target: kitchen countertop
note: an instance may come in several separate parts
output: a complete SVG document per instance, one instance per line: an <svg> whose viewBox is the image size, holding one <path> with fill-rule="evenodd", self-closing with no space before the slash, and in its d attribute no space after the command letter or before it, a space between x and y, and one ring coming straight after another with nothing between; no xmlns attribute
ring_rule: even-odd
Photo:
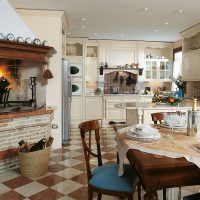
<svg viewBox="0 0 200 200"><path fill-rule="evenodd" d="M178 106L174 106L167 104L158 104L154 103L140 102L130 102L117 104L115 105L117 108L132 109L171 109L182 108L187 109L185 108L191 109L192 107L192 102L193 104L192 100L184 100L177 105ZM198 102L196 106L200 108L200 102Z"/></svg>

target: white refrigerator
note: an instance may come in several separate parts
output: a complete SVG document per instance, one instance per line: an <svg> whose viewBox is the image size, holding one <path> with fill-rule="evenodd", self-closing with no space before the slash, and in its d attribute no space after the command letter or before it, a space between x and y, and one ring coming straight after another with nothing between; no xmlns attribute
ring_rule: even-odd
<svg viewBox="0 0 200 200"><path fill-rule="evenodd" d="M68 60L64 59L62 59L62 141L63 145L66 145L70 139L70 126L71 122L70 115L71 110L72 92L72 87L70 73L70 63Z"/></svg>

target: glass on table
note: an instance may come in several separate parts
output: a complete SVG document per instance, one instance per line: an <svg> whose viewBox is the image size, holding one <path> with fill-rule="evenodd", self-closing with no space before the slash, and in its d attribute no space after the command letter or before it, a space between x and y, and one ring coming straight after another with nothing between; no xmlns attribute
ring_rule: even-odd
<svg viewBox="0 0 200 200"><path fill-rule="evenodd" d="M176 113L165 113L164 116L164 120L165 122L170 128L171 129L170 134L166 135L167 138L172 139L174 138L173 131L174 128L178 125L180 121L178 120L180 120L180 116Z"/></svg>

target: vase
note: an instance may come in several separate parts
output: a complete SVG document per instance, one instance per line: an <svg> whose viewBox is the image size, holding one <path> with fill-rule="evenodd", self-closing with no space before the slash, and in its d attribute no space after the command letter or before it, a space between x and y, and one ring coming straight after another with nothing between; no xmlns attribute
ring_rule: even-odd
<svg viewBox="0 0 200 200"><path fill-rule="evenodd" d="M181 88L177 88L177 96L180 97L184 97L184 90Z"/></svg>

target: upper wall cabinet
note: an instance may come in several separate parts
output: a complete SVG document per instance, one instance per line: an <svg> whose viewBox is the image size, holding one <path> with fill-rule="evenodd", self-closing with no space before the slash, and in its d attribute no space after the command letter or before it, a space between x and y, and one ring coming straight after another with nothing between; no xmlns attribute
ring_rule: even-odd
<svg viewBox="0 0 200 200"><path fill-rule="evenodd" d="M74 64L74 63L76 64L78 63L82 64L83 60L83 45L80 41L80 43L76 41L67 41L66 48L66 57L70 62Z"/></svg>
<svg viewBox="0 0 200 200"><path fill-rule="evenodd" d="M145 58L144 69L145 75L144 79L148 81L150 80L169 81L170 81L170 78L169 78L172 73L172 63L171 59L172 55L172 49L170 48L156 48L146 47L144 53L145 51L144 60Z"/></svg>
<svg viewBox="0 0 200 200"><path fill-rule="evenodd" d="M183 62L182 71L183 79L187 81L200 81L200 69L199 65L200 61L200 24L199 24L181 33L183 44Z"/></svg>

